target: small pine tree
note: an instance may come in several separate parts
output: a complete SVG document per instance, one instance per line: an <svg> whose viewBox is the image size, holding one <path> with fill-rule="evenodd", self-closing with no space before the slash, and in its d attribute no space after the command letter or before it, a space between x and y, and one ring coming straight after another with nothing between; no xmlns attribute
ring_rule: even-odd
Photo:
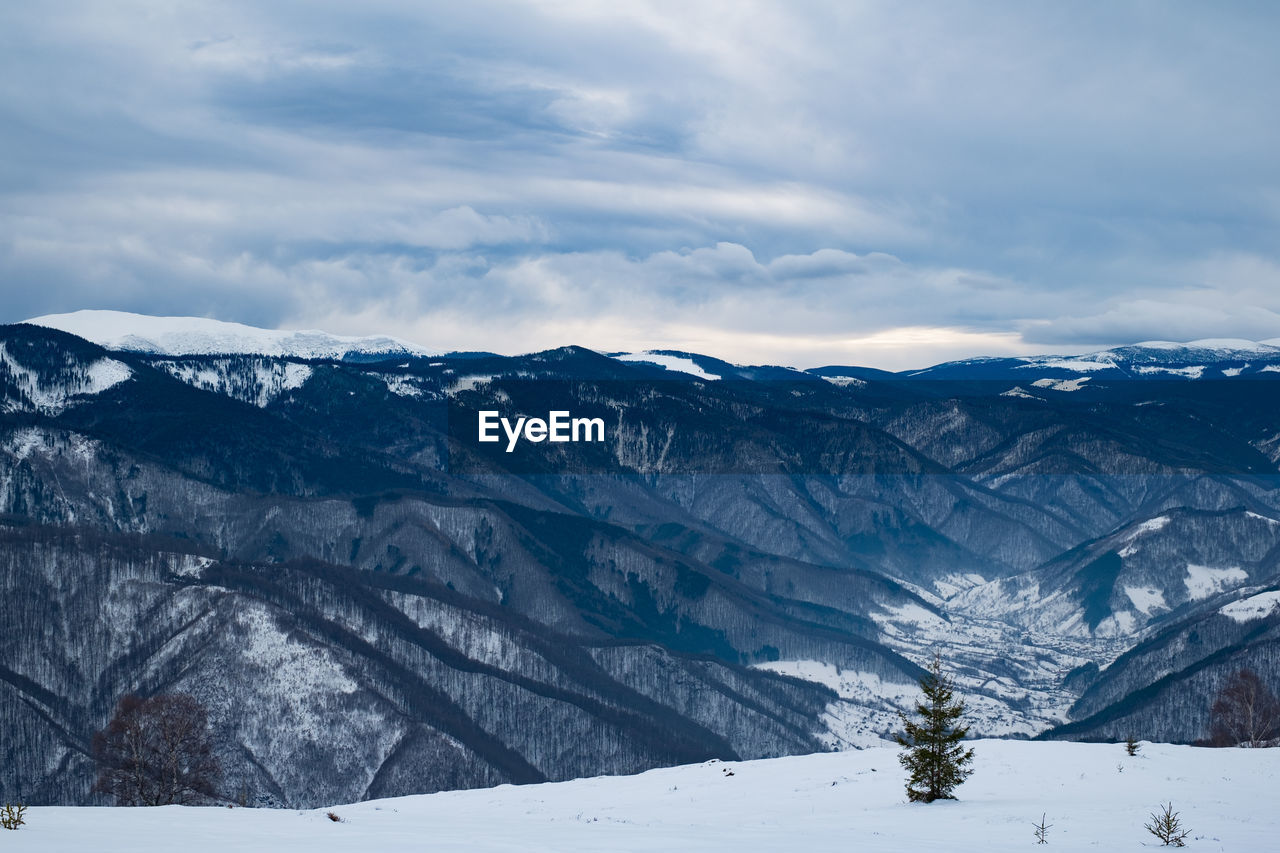
<svg viewBox="0 0 1280 853"><path fill-rule="evenodd" d="M1126 735L1125 746L1126 752L1128 756L1133 757L1137 755L1140 749L1140 743L1133 734Z"/></svg>
<svg viewBox="0 0 1280 853"><path fill-rule="evenodd" d="M1160 814L1151 813L1151 823L1144 824L1145 828L1163 842L1164 846L1184 847L1186 838L1190 835L1191 830L1183 826L1178 813L1173 811L1171 802L1167 805L1162 805Z"/></svg>
<svg viewBox="0 0 1280 853"><path fill-rule="evenodd" d="M897 742L906 749L898 758L909 774L906 787L908 799L914 802L932 802L939 799L955 799L952 791L972 773L972 769L965 767L973 760L973 751L962 746L961 742L968 733L968 727L959 724L965 709L963 701L954 698L954 683L943 675L940 655L935 655L927 673L920 682L924 697L916 706L916 712L923 720L918 724L900 712L905 731L896 737Z"/></svg>
<svg viewBox="0 0 1280 853"><path fill-rule="evenodd" d="M1047 837L1047 830L1053 826L1046 823L1046 814L1042 812L1042 820L1038 823L1033 823L1037 844L1042 845L1048 844Z"/></svg>

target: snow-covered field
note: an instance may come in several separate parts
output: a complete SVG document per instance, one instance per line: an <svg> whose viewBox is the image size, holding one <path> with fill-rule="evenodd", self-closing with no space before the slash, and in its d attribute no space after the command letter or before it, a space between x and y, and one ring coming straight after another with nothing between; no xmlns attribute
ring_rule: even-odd
<svg viewBox="0 0 1280 853"><path fill-rule="evenodd" d="M1280 815L1275 798L1280 776L1280 749L1220 750L1145 744L1137 758L1126 757L1122 745L975 741L975 771L954 802L907 804L896 750L887 748L738 763L715 762L653 771L630 777L604 777L563 783L443 793L333 807L341 822L328 820L325 809L302 812L245 809L168 807L149 809L31 808L25 828L0 834L0 846L9 851L304 851L310 853L333 851L564 851L805 851L1023 851L1034 848L1033 822L1047 815L1049 850L1137 851L1161 846L1143 827L1150 813L1169 800L1191 831L1188 850L1269 851L1280 849Z"/></svg>

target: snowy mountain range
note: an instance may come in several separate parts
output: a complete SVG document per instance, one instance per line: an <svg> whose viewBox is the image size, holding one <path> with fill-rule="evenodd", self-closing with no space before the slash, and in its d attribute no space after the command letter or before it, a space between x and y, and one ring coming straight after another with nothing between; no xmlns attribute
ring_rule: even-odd
<svg viewBox="0 0 1280 853"><path fill-rule="evenodd" d="M520 356L439 354L393 339L266 331L208 321L83 311L0 328L0 614L10 628L0 640L1 793L40 803L90 802L88 742L124 692L191 691L211 710L230 798L298 807L443 789L621 773L677 763L748 759L879 744L914 696L920 664L941 650L967 699L978 735L1107 739L1132 732L1154 740L1192 742L1203 736L1214 692L1230 673L1248 665L1280 688L1280 413L1275 344L1140 345L1072 358L979 359L902 374L840 366L800 371L667 351L606 355L574 347ZM511 454L475 444L476 411L527 413L564 409L605 420L605 444L526 444Z"/></svg>
<svg viewBox="0 0 1280 853"><path fill-rule="evenodd" d="M1280 373L1280 338L1259 342L1230 339L1208 339L1185 343L1152 341L1079 355L973 359L948 363L908 373L912 378L1024 379L1064 381L1106 378L1151 379L1217 379ZM1058 390L1077 390L1053 385Z"/></svg>
<svg viewBox="0 0 1280 853"><path fill-rule="evenodd" d="M348 337L315 330L295 331L268 330L236 323L193 317L161 317L109 310L83 310L28 319L24 323L65 331L111 350L174 356L211 355L257 355L307 360L375 360L382 358L439 356L441 352L389 336ZM897 374L860 367L827 366L806 371L814 375L837 378L842 370L853 376L871 375L937 379L1033 378L1043 388L1071 391L1070 380L1095 378L1224 378L1280 372L1280 338L1259 342L1237 339L1207 339L1184 343L1153 341L1083 354L961 360ZM788 367L735 365L706 355L669 350L648 350L636 353L616 352L606 354L623 362L646 364L709 381L725 378L782 378L800 371Z"/></svg>

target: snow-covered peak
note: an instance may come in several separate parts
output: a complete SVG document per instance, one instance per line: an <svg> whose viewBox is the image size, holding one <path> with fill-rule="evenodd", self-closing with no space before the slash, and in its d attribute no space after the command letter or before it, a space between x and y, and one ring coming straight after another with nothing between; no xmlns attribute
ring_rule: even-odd
<svg viewBox="0 0 1280 853"><path fill-rule="evenodd" d="M215 354L246 354L313 359L338 359L385 354L391 356L435 356L438 352L389 336L352 337L335 335L315 330L296 331L263 329L242 324L195 317L159 317L109 310L83 310L70 313L48 315L31 319L25 323L61 330L82 337L108 349L176 356Z"/></svg>
<svg viewBox="0 0 1280 853"><path fill-rule="evenodd" d="M1246 353L1269 352L1276 349L1276 340L1258 342L1245 339L1227 338L1209 338L1183 343L1164 341L1147 341L1138 343L1132 346L1137 349L1172 350L1191 349L1230 353L1242 352Z"/></svg>

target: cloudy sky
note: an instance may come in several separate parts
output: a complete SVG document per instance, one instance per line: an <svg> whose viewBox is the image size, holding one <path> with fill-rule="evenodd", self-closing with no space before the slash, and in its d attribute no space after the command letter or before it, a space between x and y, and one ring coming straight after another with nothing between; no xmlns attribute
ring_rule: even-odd
<svg viewBox="0 0 1280 853"><path fill-rule="evenodd" d="M601 349L679 348L752 363L920 366L965 355L1077 351L1146 339L1280 338L1280 9L1271 3L660 2L171 2L4 3L0 20L0 323L88 307L211 317L273 328L319 328L344 334L390 333L431 347L519 352L575 343Z"/></svg>

